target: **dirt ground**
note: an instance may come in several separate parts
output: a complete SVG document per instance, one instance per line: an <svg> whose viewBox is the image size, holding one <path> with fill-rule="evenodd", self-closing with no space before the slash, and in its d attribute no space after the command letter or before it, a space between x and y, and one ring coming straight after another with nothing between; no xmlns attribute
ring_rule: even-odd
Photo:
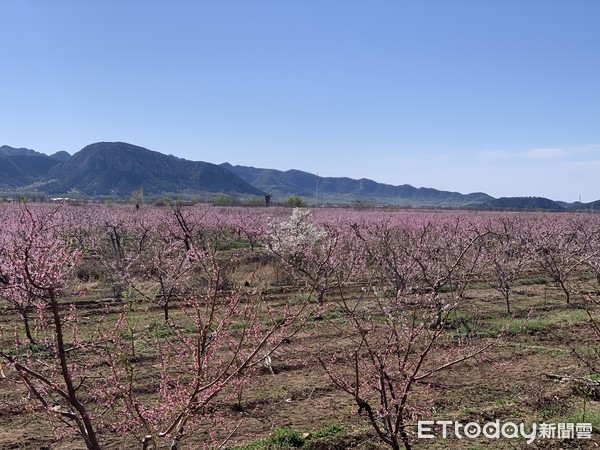
<svg viewBox="0 0 600 450"><path fill-rule="evenodd" d="M569 378L587 375L586 369L574 355L573 349L599 348L579 304L567 305L558 289L541 283L522 286L514 296L515 316L525 318L533 308L533 317L530 322L522 321L500 339L488 330L500 322L508 327L502 301L495 292L483 286L473 287L457 312L460 317L455 332L464 334L477 342L493 341L494 345L483 354L423 381L434 402L429 420L451 420L484 423L497 420L530 423L591 422L594 426L591 440L544 439L527 446L522 440L498 439L413 439L415 448L429 449L528 448L553 449L600 448L600 402L578 394ZM273 356L272 372L264 368L245 392L240 409L231 401L215 405L232 426L240 425L228 445L232 447L268 436L274 430L285 426L309 434L332 424L340 424L348 438L342 446L366 449L383 448L364 416L360 415L352 397L334 386L312 354L317 349L333 348L342 353L352 344L326 315L324 321L311 323ZM86 448L77 437L56 440L45 414L31 412L17 402L23 386L14 382L14 375L5 367L5 377L0 379L0 449L36 449L73 450ZM107 449L134 449L142 446L130 436L102 435ZM10 341L10 334L19 322L15 312L5 308L0 315L3 345ZM273 287L267 300L276 304L292 300L300 294L291 288ZM202 438L191 437L183 441L184 448L201 448ZM84 306L79 308L91 317L106 310ZM251 270L256 278L268 276L257 267ZM244 279L249 273L242 273L239 279Z"/></svg>

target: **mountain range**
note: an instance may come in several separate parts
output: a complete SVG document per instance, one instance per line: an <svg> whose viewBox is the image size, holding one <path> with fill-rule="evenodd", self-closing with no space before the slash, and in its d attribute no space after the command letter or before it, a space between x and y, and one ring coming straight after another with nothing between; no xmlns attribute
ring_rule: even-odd
<svg viewBox="0 0 600 450"><path fill-rule="evenodd" d="M4 145L0 147L0 192L3 196L35 194L59 197L80 196L103 198L129 198L134 190L142 189L147 198L165 197L213 199L218 196L226 195L232 198L260 198L269 194L274 202L282 202L292 196L300 197L308 204L361 205L384 205L412 207L470 208L562 211L600 208L600 201L586 204L557 202L545 198L527 197L496 198L481 192L465 194L407 185L392 186L367 179L354 179L342 177L322 177L298 170L283 171L235 165L225 163L218 165L206 162L192 161L161 153L123 142L98 142L85 147L73 155L63 151L49 155L25 148L16 148Z"/></svg>

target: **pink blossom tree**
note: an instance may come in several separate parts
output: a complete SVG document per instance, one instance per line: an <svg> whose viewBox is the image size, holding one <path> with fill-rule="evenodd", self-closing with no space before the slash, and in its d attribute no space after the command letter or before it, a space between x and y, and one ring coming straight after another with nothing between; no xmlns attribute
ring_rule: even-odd
<svg viewBox="0 0 600 450"><path fill-rule="evenodd" d="M207 245L204 250L197 249L191 242L187 257L195 277L184 281L190 283L185 291L185 303L178 314L170 315L166 323L168 332L142 337L145 326L127 320L127 313L119 322L117 352L112 349L106 354L110 369L104 376L104 387L98 393L103 403L111 405L116 414L129 419L118 424L120 430L139 434L144 448L158 448L162 439L171 439L171 448L178 448L186 431L214 416L209 407L218 399L222 401L235 397L249 381L263 361L302 327L301 317L306 305L298 305L294 310L291 306L276 314L259 298L246 297L234 292L225 292L220 288L224 264L214 245ZM146 372L156 363L160 364L159 379L149 394L146 390L141 396L137 388L143 381Z"/></svg>
<svg viewBox="0 0 600 450"><path fill-rule="evenodd" d="M15 355L1 350L0 355L16 372L32 396L48 413L66 424L74 426L85 442L88 449L99 450L100 446L93 421L86 406L82 400L81 387L86 376L73 364L75 352L84 348L84 344L68 337L65 328L73 319L70 314L66 317L60 302L60 296L67 281L81 257L79 250L74 250L70 242L64 239L59 218L60 209L36 212L25 206L21 212L18 228L12 230L10 246L4 251L2 264L9 288L4 292L16 303L23 292L31 293L38 301L37 306L43 316L47 310L51 325L46 331L44 342L46 346L47 357L41 361L30 351L22 351L16 341Z"/></svg>
<svg viewBox="0 0 600 450"><path fill-rule="evenodd" d="M365 312L353 306L345 310L354 333L345 336L354 340L355 348L350 354L318 357L327 374L336 386L353 397L361 413L366 413L369 422L382 442L394 450L403 447L408 450L412 448L412 437L409 429L418 419L431 413L432 402L425 382L439 372L481 354L489 345L473 348L456 343L451 344L443 334L445 327L446 313L439 328L433 329L429 326L433 316L438 314L435 304L431 305L429 296L422 296L410 311L405 311L401 314L390 312L391 307L380 302L379 319L374 315L367 317Z"/></svg>
<svg viewBox="0 0 600 450"><path fill-rule="evenodd" d="M572 291L578 287L573 282L573 276L578 269L584 266L587 261L591 258L592 254L586 252L589 236L582 232L582 225L580 221L567 219L555 220L549 224L537 228L534 237L536 245L535 250L535 262L564 292L567 303L570 303Z"/></svg>
<svg viewBox="0 0 600 450"><path fill-rule="evenodd" d="M530 269L533 259L534 246L530 235L528 222L505 217L501 217L490 225L490 232L482 241L483 250L482 273L482 278L486 280L490 286L496 290L503 296L508 316L512 316L511 297L514 286L526 270Z"/></svg>
<svg viewBox="0 0 600 450"><path fill-rule="evenodd" d="M65 427L78 433L88 449L100 449L105 437L116 432L127 432L138 438L142 448L158 448L165 439L171 440L171 448L178 448L184 436L192 433L196 425L204 426L219 417L215 402L234 398L256 376L263 361L302 327L306 304L299 304L274 311L258 292L243 294L223 289L222 279L233 255L226 257L219 251L220 235L217 227L207 221L200 223L195 211L183 217L186 225L180 225L176 216L167 224L156 210L130 211L128 216L120 211L106 217L102 210L93 221L97 228L75 233L78 226L63 209L36 208L20 210L20 220L3 235L0 259L2 294L16 303L23 291L31 293L35 298L37 335L44 348L36 349L22 345L17 332L13 349L0 349L0 358L5 364L3 371L10 381L17 377L27 391L30 402L52 419L58 431ZM144 267L142 261L154 244L155 255L169 271L164 279L177 284L181 300L160 328L153 329L145 319L146 303L126 296L116 303L112 302L92 321L87 318L84 332L78 302L64 297L72 293L73 273L85 251L89 256L110 249L106 270L124 271L123 280L135 284L154 263ZM210 440L226 440L230 433L219 436L208 426ZM113 316L116 307L121 313Z"/></svg>

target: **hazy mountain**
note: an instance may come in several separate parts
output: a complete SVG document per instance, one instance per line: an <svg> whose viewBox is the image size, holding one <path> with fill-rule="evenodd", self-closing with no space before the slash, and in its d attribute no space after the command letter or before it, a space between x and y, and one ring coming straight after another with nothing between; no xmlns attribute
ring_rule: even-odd
<svg viewBox="0 0 600 450"><path fill-rule="evenodd" d="M35 151L30 149L24 148L16 148L5 145L0 146L0 155L13 156L39 155L41 155L41 153Z"/></svg>
<svg viewBox="0 0 600 450"><path fill-rule="evenodd" d="M68 160L71 156L68 152L64 151L59 151L49 156L52 158L60 161L64 161Z"/></svg>
<svg viewBox="0 0 600 450"><path fill-rule="evenodd" d="M566 209L570 211L577 212L600 212L600 199L592 202L587 203L577 202L571 203L557 202Z"/></svg>
<svg viewBox="0 0 600 450"><path fill-rule="evenodd" d="M63 194L73 190L86 195L100 195L129 196L133 190L142 188L147 195L160 195L164 193L184 193L193 194L222 192L234 195L263 195L262 191L252 186L233 173L217 165L204 162L195 162L149 150L142 147L120 142L101 142L87 146L69 158L50 169L39 189L50 194Z"/></svg>
<svg viewBox="0 0 600 450"><path fill-rule="evenodd" d="M291 196L301 196L310 203L318 198L318 202L349 202L362 201L370 203L409 206L438 206L453 207L474 205L493 200L493 197L483 193L462 194L455 192L450 192L429 188L418 188L408 185L395 186L376 182L368 179L353 179L342 177L319 177L313 174L297 170L283 171L242 166L234 166L225 162L222 166L233 171L254 186L276 197L285 198Z"/></svg>
<svg viewBox="0 0 600 450"><path fill-rule="evenodd" d="M0 186L6 188L12 188L30 184L46 174L58 161L44 154L29 149L21 148L15 148L3 145L0 149Z"/></svg>
<svg viewBox="0 0 600 450"><path fill-rule="evenodd" d="M459 207L501 210L600 211L600 200L586 204L558 202L538 197L509 197L496 199L482 192L466 194L404 185L394 186L363 178L358 180L344 177L322 177L298 170L284 171L232 165L228 163L217 165L205 162L186 160L122 142L100 142L87 146L73 155L62 151L49 156L31 149L0 146L0 191L39 193L66 197L74 192L89 196L129 197L134 190L142 188L147 196L156 197L164 195L197 195L209 197L221 193L237 197L271 195L274 202L284 201L291 196L301 196L307 204L363 204L420 207Z"/></svg>
<svg viewBox="0 0 600 450"><path fill-rule="evenodd" d="M11 187L19 185L27 184L28 180L27 176L20 168L16 166L12 159L4 154L0 154L0 186L7 187Z"/></svg>
<svg viewBox="0 0 600 450"><path fill-rule="evenodd" d="M484 203L481 206L486 209L509 210L529 210L550 211L555 212L566 211L565 207L554 201L543 197L501 197L503 198L494 199Z"/></svg>

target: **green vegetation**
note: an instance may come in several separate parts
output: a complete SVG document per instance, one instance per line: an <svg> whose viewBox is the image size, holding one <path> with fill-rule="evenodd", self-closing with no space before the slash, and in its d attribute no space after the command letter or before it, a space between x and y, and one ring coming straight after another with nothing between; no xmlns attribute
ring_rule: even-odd
<svg viewBox="0 0 600 450"><path fill-rule="evenodd" d="M314 433L305 433L285 427L276 429L269 437L258 440L246 445L234 447L234 450L278 450L299 448L306 449L343 449L348 447L347 443L348 437L345 432L344 428L339 425L334 424L324 428Z"/></svg>
<svg viewBox="0 0 600 450"><path fill-rule="evenodd" d="M548 280L546 278L540 277L535 277L533 278L523 278L516 281L515 285L522 286L531 285L544 284L548 284Z"/></svg>
<svg viewBox="0 0 600 450"><path fill-rule="evenodd" d="M301 208L300 207L305 207L305 203L301 197L297 196L291 196L286 200L284 204L285 206Z"/></svg>
<svg viewBox="0 0 600 450"><path fill-rule="evenodd" d="M224 194L220 194L215 198L214 202L217 204L224 205L230 205L235 203L235 199L229 195Z"/></svg>
<svg viewBox="0 0 600 450"><path fill-rule="evenodd" d="M131 199L130 197L130 202L137 207L141 206L144 202L144 190L141 188L132 192Z"/></svg>
<svg viewBox="0 0 600 450"><path fill-rule="evenodd" d="M580 404L575 407L570 416L565 419L566 422L573 423L591 423L595 433L600 432L600 402L596 402L590 401L584 398Z"/></svg>

